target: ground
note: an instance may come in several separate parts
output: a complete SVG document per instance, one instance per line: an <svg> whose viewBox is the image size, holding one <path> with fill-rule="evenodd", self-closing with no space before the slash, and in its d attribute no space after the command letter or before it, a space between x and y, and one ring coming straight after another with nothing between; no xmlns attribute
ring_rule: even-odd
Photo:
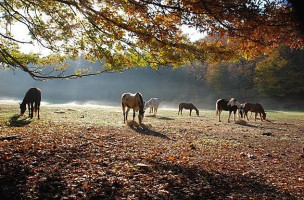
<svg viewBox="0 0 304 200"><path fill-rule="evenodd" d="M129 113L129 122L125 125L120 107L107 107L43 105L41 109L41 119L29 119L25 116L19 116L18 105L1 102L0 107L0 193L1 199L186 199L304 199L304 113L298 112L267 111L267 121L241 120L227 122L228 113L222 113L222 122L218 122L213 110L200 110L200 116L189 116L187 111L183 111L183 116L177 116L177 110L159 109L157 116L146 113L142 126L131 120L133 115Z"/></svg>

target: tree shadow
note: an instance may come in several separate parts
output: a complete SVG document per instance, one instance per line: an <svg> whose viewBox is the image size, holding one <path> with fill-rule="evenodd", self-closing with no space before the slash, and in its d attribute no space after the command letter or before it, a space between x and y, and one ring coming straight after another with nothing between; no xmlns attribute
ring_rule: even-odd
<svg viewBox="0 0 304 200"><path fill-rule="evenodd" d="M16 115L18 114L14 115L11 118L10 116L9 125L11 127L22 127L27 125L31 123L32 121L31 119L27 118L21 118L21 115Z"/></svg>
<svg viewBox="0 0 304 200"><path fill-rule="evenodd" d="M0 166L5 166L9 164L7 163L11 164L7 168L3 168L3 170L0 170L0 193L1 199L6 199L17 200L22 199L22 198L21 194L25 192L23 187L22 187L26 182L26 177L30 175L31 174L27 167L25 169L24 165L17 160L11 161L6 161L1 159Z"/></svg>
<svg viewBox="0 0 304 200"><path fill-rule="evenodd" d="M99 148L94 151L89 151L88 145L94 145L90 141L87 145L77 144L74 146L60 146L52 152L34 151L20 151L21 155L26 157L35 156L38 162L27 163L20 160L16 157L9 159L0 159L0 198L13 200L26 199L25 196L29 194L28 199L68 199L69 194L72 194L71 199L118 199L121 197L125 198L129 195L133 195L135 199L203 199L207 200L220 199L287 199L292 200L301 199L300 197L294 196L287 191L283 192L275 186L266 183L263 177L253 173L245 174L229 172L223 172L216 170L208 170L202 165L191 165L180 163L169 162L165 159L161 160L146 160L147 167L142 167L135 170L133 169L128 172L128 184L132 185L132 190L119 178L126 175L112 172L113 167L118 163L124 163L128 164L138 162L131 157L117 156L113 158L113 151L105 151L101 155ZM103 155L101 161L90 163L90 165L97 165L99 170L102 168L106 175L87 177L84 182L79 181L75 182L76 178L68 175L66 169L76 172L80 169L85 170L87 163L75 162L79 158L85 159L92 156L98 156ZM39 169L39 167L46 166L46 164L56 166L52 172L47 169ZM35 184L35 191L31 191L27 190L29 182L33 178L32 184ZM156 191L146 189L152 188L156 185L160 188ZM76 185L74 186L67 186L67 181ZM88 196L74 196L85 194ZM150 181L146 181L148 177Z"/></svg>
<svg viewBox="0 0 304 200"><path fill-rule="evenodd" d="M28 165L14 158L14 161L10 160L4 164L0 162L0 165L4 166L9 164L9 167L5 170L0 170L0 195L1 199L5 199L16 200L24 199L24 194L30 192L26 190L26 185L29 180L29 176L30 177L36 174L30 169ZM60 198L63 194L63 191L66 190L65 184L63 182L60 175L51 173L45 177L38 181L36 184L38 192L37 195L38 199L62 199Z"/></svg>
<svg viewBox="0 0 304 200"><path fill-rule="evenodd" d="M159 137L165 139L171 140L168 136L162 133L152 130L147 126L142 123L143 124L137 124L139 123L132 121L134 122L128 123L128 125L130 128L138 133L152 136Z"/></svg>
<svg viewBox="0 0 304 200"><path fill-rule="evenodd" d="M163 199L204 199L208 200L219 199L287 199L293 200L298 198L287 192L282 192L277 188L266 183L264 178L255 174L249 175L223 173L218 171L206 171L200 166L195 167L191 166L184 166L176 164L160 163L151 161L153 170L159 171L158 176L162 177L162 183L166 184L166 192L157 197ZM171 176L165 175L170 173ZM174 179L171 177L179 177Z"/></svg>

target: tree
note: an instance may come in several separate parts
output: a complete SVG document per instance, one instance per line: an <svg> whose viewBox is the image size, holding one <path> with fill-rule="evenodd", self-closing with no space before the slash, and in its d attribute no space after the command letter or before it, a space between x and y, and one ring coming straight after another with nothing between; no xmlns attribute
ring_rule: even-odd
<svg viewBox="0 0 304 200"><path fill-rule="evenodd" d="M3 67L14 69L19 68L28 73L34 78L40 80L52 78L72 78L126 69L137 66L150 66L154 68L161 66L168 66L177 67L195 60L208 61L228 60L240 56L251 58L269 51L282 43L295 48L300 48L304 46L303 37L298 30L300 29L291 5L284 0L269 1L251 0L224 1L220 0L86 0L2 0L0 4L1 17L0 46L0 61ZM72 74L66 74L67 59L76 59L81 56L90 61L100 63L101 69L88 69L84 67ZM181 31L182 26L195 28L200 32L207 35L208 39L192 42ZM31 38L21 40L15 37L13 30L15 25L24 26ZM21 47L28 44L30 49L40 47L50 50L48 56L21 51Z"/></svg>
<svg viewBox="0 0 304 200"><path fill-rule="evenodd" d="M285 46L281 46L280 48L276 49L267 57L262 61L257 64L256 71L255 84L257 89L262 96L269 97L284 97L292 95L303 97L304 91L304 73L303 69L304 57L304 51L302 50L292 51L289 47Z"/></svg>
<svg viewBox="0 0 304 200"><path fill-rule="evenodd" d="M214 64L207 64L206 81L206 85L214 89L215 93L219 94L219 96L228 96L226 97L233 96L238 98L247 99L254 98L255 93L254 88L254 81L253 83L254 75L254 70L257 63L259 59L255 59L250 61L243 59L241 59L237 62L222 62Z"/></svg>

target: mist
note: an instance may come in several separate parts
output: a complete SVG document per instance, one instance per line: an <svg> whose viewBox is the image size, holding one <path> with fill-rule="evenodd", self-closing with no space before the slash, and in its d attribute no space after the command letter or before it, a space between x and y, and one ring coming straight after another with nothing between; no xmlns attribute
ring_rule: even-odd
<svg viewBox="0 0 304 200"><path fill-rule="evenodd" d="M95 76L76 79L64 80L59 79L44 81L34 81L27 73L20 71L4 70L0 71L0 99L12 99L21 102L27 90L32 87L39 87L42 91L42 101L52 104L63 104L70 103L91 105L89 104L115 106L120 106L120 101L122 93L127 92L141 92L145 101L153 97L158 97L161 101L160 107L177 108L178 102L191 102L201 109L213 109L216 100L211 91L206 88L200 81L198 81L186 72L184 68L175 69L169 68L161 68L157 71L147 67L148 68L136 68L120 73L107 73ZM90 65L88 62L84 64ZM95 68L94 64L90 64Z"/></svg>

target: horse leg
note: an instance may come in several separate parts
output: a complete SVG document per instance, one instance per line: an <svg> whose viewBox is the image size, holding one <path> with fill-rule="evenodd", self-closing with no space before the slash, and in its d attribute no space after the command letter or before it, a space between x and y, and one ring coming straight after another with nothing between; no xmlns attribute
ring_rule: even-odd
<svg viewBox="0 0 304 200"><path fill-rule="evenodd" d="M34 107L34 111L37 112L38 118L39 119L40 118L39 114L39 110L40 104L39 102L35 102Z"/></svg>
<svg viewBox="0 0 304 200"><path fill-rule="evenodd" d="M247 120L249 121L248 115L248 111L245 111L245 113L244 118L246 115Z"/></svg>
<svg viewBox="0 0 304 200"><path fill-rule="evenodd" d="M31 111L30 107L30 103L27 104L28 106L29 117L30 119L30 109Z"/></svg>
<svg viewBox="0 0 304 200"><path fill-rule="evenodd" d="M221 112L221 110L217 111L218 113L218 121L221 122L220 116Z"/></svg>
<svg viewBox="0 0 304 200"><path fill-rule="evenodd" d="M133 109L133 122L135 118L135 109Z"/></svg>
<svg viewBox="0 0 304 200"><path fill-rule="evenodd" d="M40 119L40 103L37 103L37 109L38 115L38 119Z"/></svg>
<svg viewBox="0 0 304 200"><path fill-rule="evenodd" d="M34 103L33 102L29 104L31 104L31 114L30 118L32 119L33 117L34 107Z"/></svg>
<svg viewBox="0 0 304 200"><path fill-rule="evenodd" d="M125 114L125 106L122 104L123 115L124 119L124 124L126 119Z"/></svg>
<svg viewBox="0 0 304 200"><path fill-rule="evenodd" d="M229 110L228 123L230 123L231 110L230 112Z"/></svg>
<svg viewBox="0 0 304 200"><path fill-rule="evenodd" d="M261 121L263 122L262 114L260 113L259 113Z"/></svg>
<svg viewBox="0 0 304 200"><path fill-rule="evenodd" d="M126 120L127 122L128 113L130 109L131 108L127 108L126 113Z"/></svg>

